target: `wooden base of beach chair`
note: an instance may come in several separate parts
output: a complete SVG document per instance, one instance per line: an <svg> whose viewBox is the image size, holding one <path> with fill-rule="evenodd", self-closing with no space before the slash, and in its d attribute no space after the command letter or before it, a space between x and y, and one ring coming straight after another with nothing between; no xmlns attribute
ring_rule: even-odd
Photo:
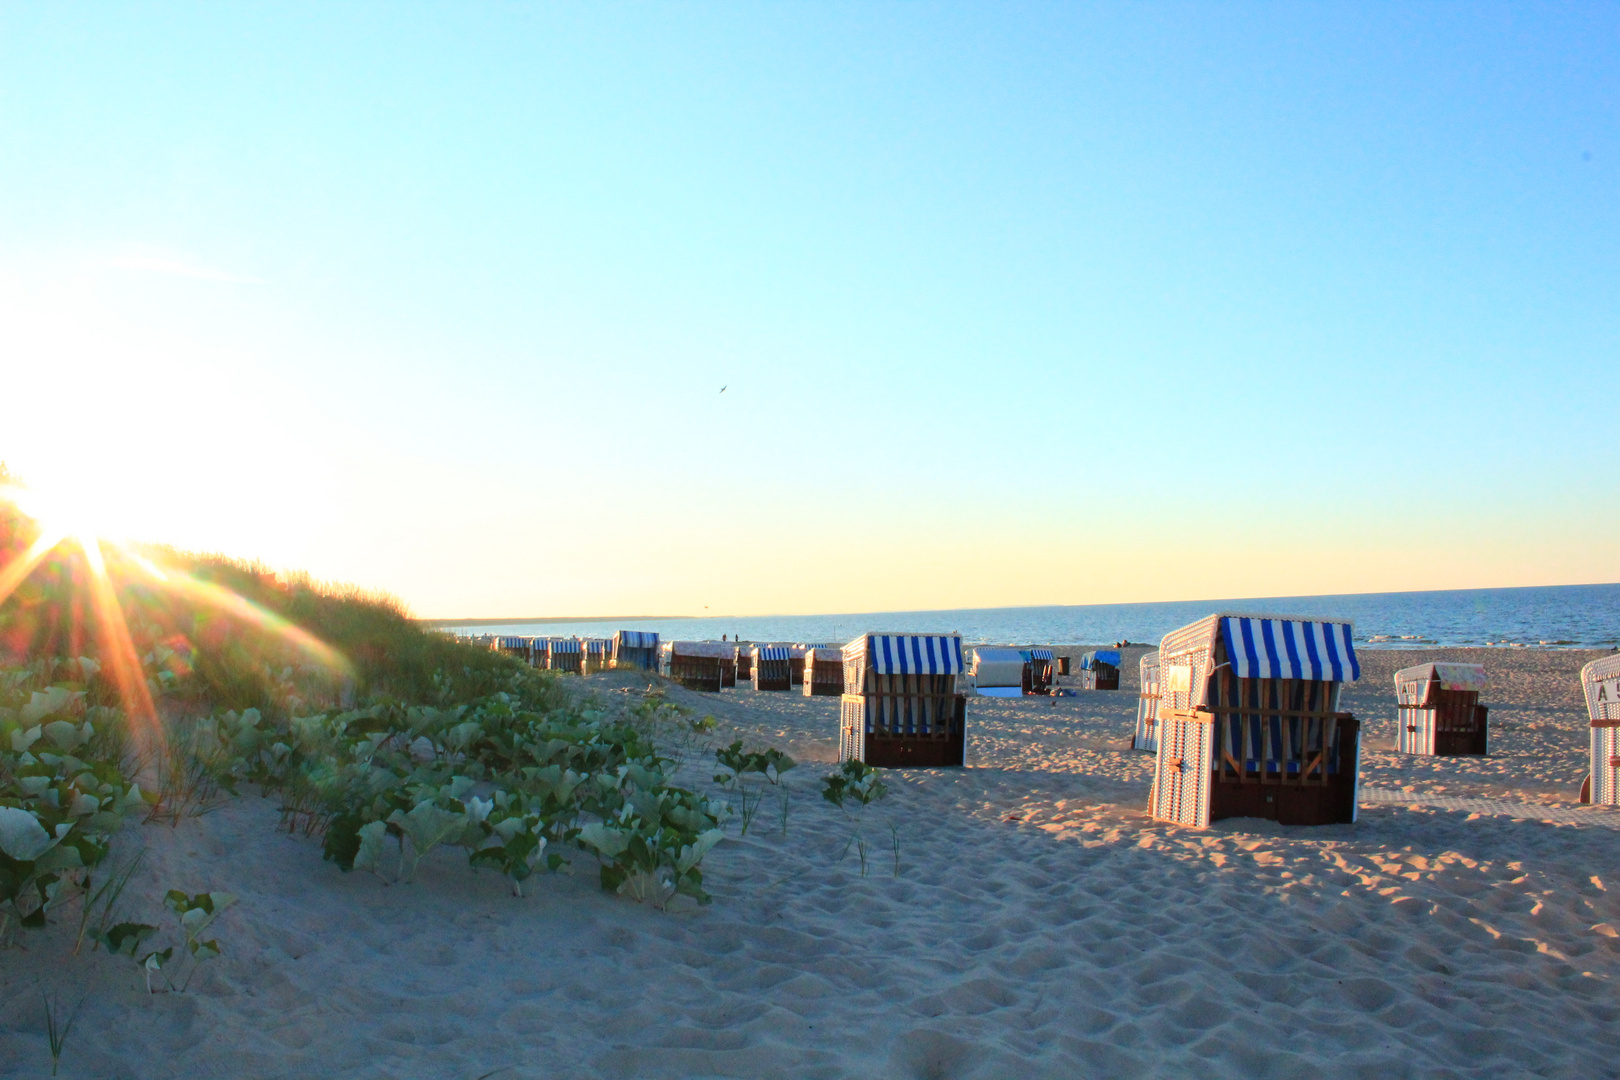
<svg viewBox="0 0 1620 1080"><path fill-rule="evenodd" d="M868 738L865 743L864 762L875 767L898 768L961 767L965 762L965 740L959 732L954 737L943 739L921 738Z"/></svg>
<svg viewBox="0 0 1620 1080"><path fill-rule="evenodd" d="M949 730L925 735L896 735L865 732L862 727L865 714L864 699L859 695L844 695L841 713L840 760L859 760L876 767L897 768L962 767L965 763L965 730L966 696L957 693L949 703L952 720Z"/></svg>
<svg viewBox="0 0 1620 1080"><path fill-rule="evenodd" d="M669 678L686 688L698 692L719 693L722 686L722 663L720 658L677 655L671 656Z"/></svg>
<svg viewBox="0 0 1620 1080"><path fill-rule="evenodd" d="M1355 764L1358 760L1358 723L1347 717L1337 722L1339 762L1349 765L1328 776L1325 783L1265 782L1258 774L1250 773L1241 782L1230 775L1212 774L1209 792L1209 818L1210 822L1231 817L1254 817L1276 821L1280 824L1307 826L1352 823L1355 817L1356 771Z"/></svg>
<svg viewBox="0 0 1620 1080"><path fill-rule="evenodd" d="M818 660L806 663L804 677L802 685L804 696L840 696L843 692L843 666L841 661L822 661Z"/></svg>

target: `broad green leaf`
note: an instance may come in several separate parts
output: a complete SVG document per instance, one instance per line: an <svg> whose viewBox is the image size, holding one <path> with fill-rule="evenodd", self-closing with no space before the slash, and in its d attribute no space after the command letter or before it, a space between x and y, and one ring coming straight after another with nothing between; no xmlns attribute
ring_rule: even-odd
<svg viewBox="0 0 1620 1080"><path fill-rule="evenodd" d="M64 720L56 720L44 725L44 733L58 749L65 753L70 752L87 740L88 736L82 735L79 727L71 722Z"/></svg>
<svg viewBox="0 0 1620 1080"><path fill-rule="evenodd" d="M624 833L599 823L592 823L585 826L580 830L579 839L610 858L615 857L625 851L629 845L630 837Z"/></svg>
<svg viewBox="0 0 1620 1080"><path fill-rule="evenodd" d="M397 811L389 818L400 826L410 839L417 857L422 857L434 847L466 827L467 823L466 815L443 810L429 802L423 802L414 807L409 813L401 814Z"/></svg>
<svg viewBox="0 0 1620 1080"><path fill-rule="evenodd" d="M724 836L723 830L711 829L698 836L691 845L683 847L676 861L677 870L683 874L699 863L707 852Z"/></svg>
<svg viewBox="0 0 1620 1080"><path fill-rule="evenodd" d="M156 932L157 928L148 924L130 923L118 923L107 930L99 939L109 952L115 955L126 955L133 958L136 952L147 937Z"/></svg>
<svg viewBox="0 0 1620 1080"><path fill-rule="evenodd" d="M24 727L28 727L36 724L45 717L61 711L73 703L81 694L59 686L52 686L43 691L33 691L29 702L22 707L19 716Z"/></svg>
<svg viewBox="0 0 1620 1080"><path fill-rule="evenodd" d="M31 862L38 858L57 843L35 817L28 811L13 807L0 807L0 850L13 859L25 862Z"/></svg>
<svg viewBox="0 0 1620 1080"><path fill-rule="evenodd" d="M374 821L360 827L358 831L359 847L353 863L354 868L377 870L387 829L387 823L382 821Z"/></svg>

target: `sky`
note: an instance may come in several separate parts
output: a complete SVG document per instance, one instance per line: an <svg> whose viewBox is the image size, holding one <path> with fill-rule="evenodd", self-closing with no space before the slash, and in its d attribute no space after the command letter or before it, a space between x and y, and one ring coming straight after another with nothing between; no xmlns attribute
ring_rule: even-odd
<svg viewBox="0 0 1620 1080"><path fill-rule="evenodd" d="M92 514L105 534L234 555L398 595L421 617L816 613L1561 584L1620 581L1620 451L1613 391L1620 351L1620 6L1455 4L0 4L0 459L32 487Z"/></svg>

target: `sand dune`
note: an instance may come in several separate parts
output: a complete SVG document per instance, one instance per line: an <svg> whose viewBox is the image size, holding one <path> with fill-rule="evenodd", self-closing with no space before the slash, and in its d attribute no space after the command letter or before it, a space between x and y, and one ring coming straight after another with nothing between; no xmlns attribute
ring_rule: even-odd
<svg viewBox="0 0 1620 1080"><path fill-rule="evenodd" d="M138 913L161 922L157 896L166 888L230 890L242 898L219 924L227 953L184 994L146 995L132 963L100 954L63 963L70 927L50 930L0 958L0 1064L6 1077L49 1074L39 987L86 1004L63 1059L63 1076L651 1077L1606 1076L1620 1059L1620 855L1612 829L1368 802L1357 825L1307 829L1236 819L1203 831L1164 826L1144 817L1150 759L1125 749L1135 709L1134 654L1123 691L1044 701L973 700L969 769L888 774L893 794L867 811L868 876L848 842L857 825L818 797L818 779L834 756L836 699L738 693L673 695L717 716L726 736L779 745L795 755L786 834L770 801L746 838L733 833L705 861L711 906L668 914L601 894L583 857L579 875L546 878L523 900L452 853L427 859L416 884L392 886L321 863L317 842L275 831L275 805L252 796L175 828L129 827L120 852L146 846ZM1402 760L1392 753L1393 669L1440 652L1363 653L1364 680L1346 699L1366 724L1364 786L1386 791L1569 803L1584 769L1585 723L1573 677L1583 654L1469 649L1492 667L1493 755L1487 759ZM608 697L632 681L615 674L581 681Z"/></svg>

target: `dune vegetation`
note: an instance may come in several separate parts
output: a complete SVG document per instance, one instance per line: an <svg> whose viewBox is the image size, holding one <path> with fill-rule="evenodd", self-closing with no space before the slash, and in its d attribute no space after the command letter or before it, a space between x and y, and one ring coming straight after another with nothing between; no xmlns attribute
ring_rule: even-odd
<svg viewBox="0 0 1620 1080"><path fill-rule="evenodd" d="M152 973L204 960L220 948L198 931L229 898L174 893L181 933L162 951L160 928L119 921L118 902L131 868L110 857L118 831L130 820L173 824L246 793L278 799L282 826L321 839L325 857L343 868L408 881L420 859L436 848L460 848L472 865L497 869L519 895L530 876L582 861L595 865L603 888L663 906L678 897L704 901L700 861L720 836L726 808L671 783L674 760L703 724L654 694L604 703L503 655L419 627L395 600L219 557L58 535L10 501L0 501L0 945L47 923L78 922L77 947L126 953Z"/></svg>

